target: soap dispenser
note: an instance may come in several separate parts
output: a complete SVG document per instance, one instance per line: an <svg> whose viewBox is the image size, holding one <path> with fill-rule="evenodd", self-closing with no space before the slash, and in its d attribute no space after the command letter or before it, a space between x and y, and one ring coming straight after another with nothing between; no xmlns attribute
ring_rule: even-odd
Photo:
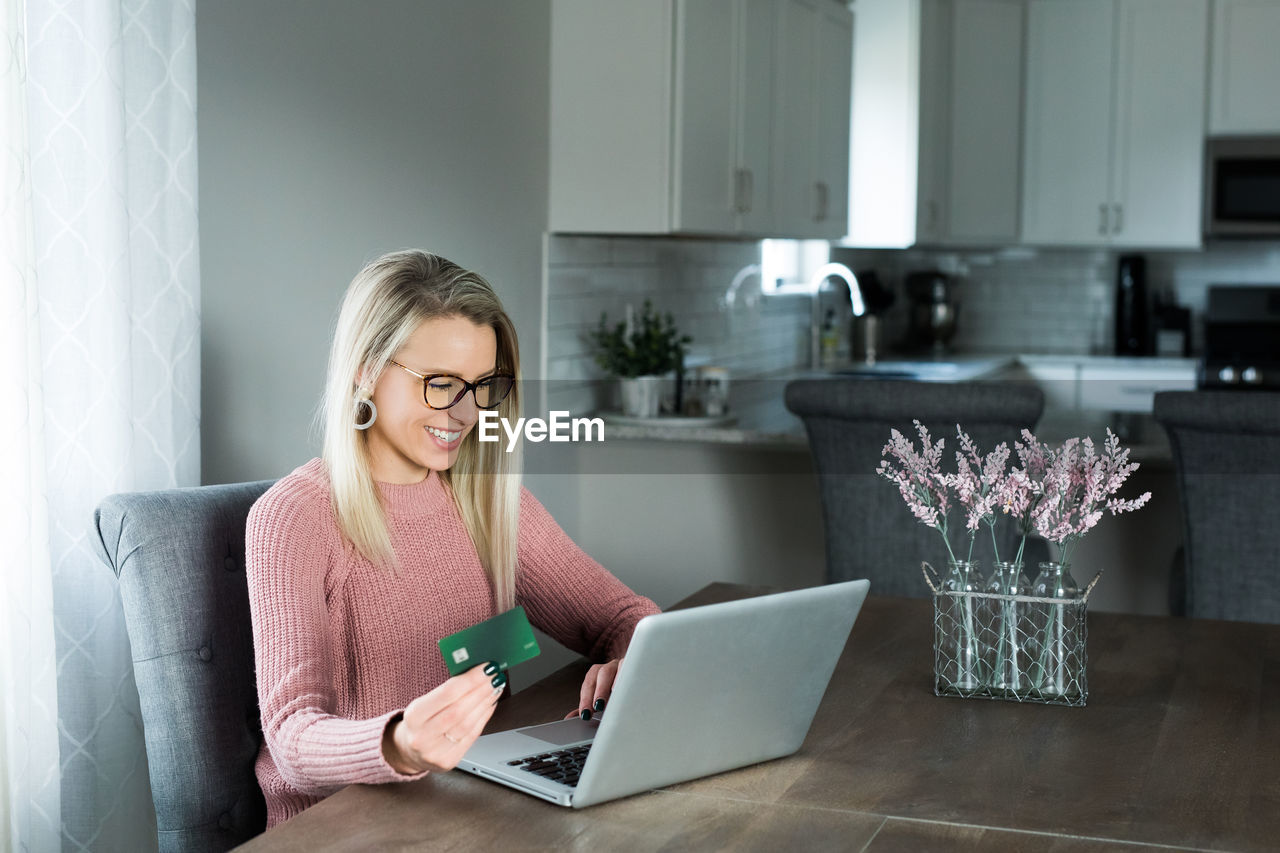
<svg viewBox="0 0 1280 853"><path fill-rule="evenodd" d="M828 308L825 315L820 334L820 358L821 364L824 369L834 368L836 364L840 338L836 320L836 314L834 309Z"/></svg>

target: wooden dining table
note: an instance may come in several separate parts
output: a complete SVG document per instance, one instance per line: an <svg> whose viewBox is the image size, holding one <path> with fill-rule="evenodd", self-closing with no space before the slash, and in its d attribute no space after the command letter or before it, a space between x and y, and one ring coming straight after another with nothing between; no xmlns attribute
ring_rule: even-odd
<svg viewBox="0 0 1280 853"><path fill-rule="evenodd" d="M933 692L932 601L871 596L863 606L802 748L791 756L579 810L559 807L460 771L435 774L404 784L351 785L238 848L243 851L568 849L573 850L1022 850L1075 851L1145 849L1280 850L1280 626L1104 613L1088 614L1088 700L1084 708L937 696ZM501 702L487 729L491 731L560 719L574 704L587 663L579 660ZM773 592L765 588L712 583L676 606L695 606ZM715 660L707 660L707 689L715 691ZM715 720L691 720L689 726L715 726Z"/></svg>

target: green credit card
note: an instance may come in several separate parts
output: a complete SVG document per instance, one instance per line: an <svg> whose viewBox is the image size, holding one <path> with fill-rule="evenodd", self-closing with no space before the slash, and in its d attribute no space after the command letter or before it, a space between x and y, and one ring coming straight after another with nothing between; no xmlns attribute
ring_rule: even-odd
<svg viewBox="0 0 1280 853"><path fill-rule="evenodd" d="M537 656L540 652L530 623L522 605L441 639L438 644L450 675L457 675L493 660L502 671Z"/></svg>

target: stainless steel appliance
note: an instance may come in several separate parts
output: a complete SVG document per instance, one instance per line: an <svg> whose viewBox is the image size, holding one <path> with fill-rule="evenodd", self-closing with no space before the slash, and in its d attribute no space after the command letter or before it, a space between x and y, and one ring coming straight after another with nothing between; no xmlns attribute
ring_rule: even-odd
<svg viewBox="0 0 1280 853"><path fill-rule="evenodd" d="M1280 284L1274 285L1211 285L1208 290L1208 299L1204 322L1204 355L1200 364L1197 385L1201 388L1280 389Z"/></svg>
<svg viewBox="0 0 1280 853"><path fill-rule="evenodd" d="M1210 137L1206 142L1205 199L1203 224L1205 235L1213 237L1251 237L1274 238L1280 236L1280 135Z"/></svg>
<svg viewBox="0 0 1280 853"><path fill-rule="evenodd" d="M936 353L946 352L951 339L955 334L959 308L952 277L942 272L910 272L906 278L906 291L911 303L910 310L910 343L915 346L932 349Z"/></svg>

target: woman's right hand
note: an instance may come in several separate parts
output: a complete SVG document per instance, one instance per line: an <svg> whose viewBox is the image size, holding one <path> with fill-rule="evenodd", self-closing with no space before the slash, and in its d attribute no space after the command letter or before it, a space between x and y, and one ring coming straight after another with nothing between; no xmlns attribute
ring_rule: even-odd
<svg viewBox="0 0 1280 853"><path fill-rule="evenodd" d="M383 752L388 762L401 773L413 774L425 771L445 771L453 768L478 737L491 716L506 683L506 674L498 672L496 664L489 663L448 679L438 687L412 701L406 708L402 718L390 727L383 743Z"/></svg>

